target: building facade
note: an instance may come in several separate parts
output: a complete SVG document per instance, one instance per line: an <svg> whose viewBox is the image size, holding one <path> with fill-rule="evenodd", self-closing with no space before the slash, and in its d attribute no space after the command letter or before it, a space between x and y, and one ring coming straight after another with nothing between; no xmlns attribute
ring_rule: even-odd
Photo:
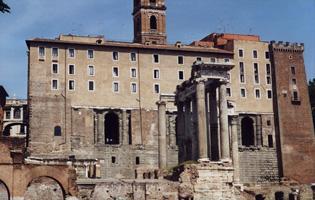
<svg viewBox="0 0 315 200"><path fill-rule="evenodd" d="M27 109L27 101L22 99L7 99L6 106L5 104L4 111L4 119L3 136L18 137L25 137L27 133L27 124L28 124L27 120L28 116Z"/></svg>
<svg viewBox="0 0 315 200"><path fill-rule="evenodd" d="M35 38L26 41L28 49L28 107L27 111L29 130L25 138L15 138L18 143L11 137L1 137L1 163L10 173L0 174L0 180L12 198L41 199L40 195L48 193L56 199L74 196L84 199L247 199L311 199L312 193L311 183L314 183L314 132L311 128L309 103L307 94L303 58L303 45L263 42L257 35L222 34L214 33L188 45L180 43L168 44L166 32L166 6L164 0L133 0L134 42L109 41L102 36L87 36L61 35L55 39ZM27 178L20 182L12 182L11 176ZM40 190L40 185L45 185L47 190Z"/></svg>

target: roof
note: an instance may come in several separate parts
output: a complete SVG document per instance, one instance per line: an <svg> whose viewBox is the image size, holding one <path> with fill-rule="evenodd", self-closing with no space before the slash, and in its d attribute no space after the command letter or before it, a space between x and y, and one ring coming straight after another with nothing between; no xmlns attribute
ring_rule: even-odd
<svg viewBox="0 0 315 200"><path fill-rule="evenodd" d="M140 49L159 50L172 51L191 52L208 53L229 54L233 55L233 52L216 48L202 47L198 46L198 47L194 46L184 45L177 46L179 45L148 45L137 43L127 42L102 40L101 44L96 42L98 41L93 42L77 41L62 40L58 39L34 38L35 39L26 40L26 45L27 43L28 47L32 44L41 43L45 43L71 45L85 45L89 46L110 47L129 48Z"/></svg>
<svg viewBox="0 0 315 200"><path fill-rule="evenodd" d="M218 38L224 39L227 40L236 40L253 41L260 42L260 36L258 35L252 35L242 34L220 33L213 33L200 40L203 41L213 41Z"/></svg>

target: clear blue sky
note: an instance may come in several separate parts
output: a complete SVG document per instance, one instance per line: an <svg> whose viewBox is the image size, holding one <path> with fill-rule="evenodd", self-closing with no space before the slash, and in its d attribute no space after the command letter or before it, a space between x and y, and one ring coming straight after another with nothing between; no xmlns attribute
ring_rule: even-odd
<svg viewBox="0 0 315 200"><path fill-rule="evenodd" d="M17 97L25 98L27 87L27 58L25 40L36 37L56 38L59 34L100 35L105 35L105 38L112 40L132 41L133 37L132 4L133 0L4 0L11 8L12 14L0 14L0 85L4 85L10 95L16 94ZM167 0L167 25L168 41L172 43L179 41L186 43L203 38L207 34L214 32L224 32L250 34L258 34L265 41L276 40L305 43L305 59L308 79L315 77L315 0Z"/></svg>

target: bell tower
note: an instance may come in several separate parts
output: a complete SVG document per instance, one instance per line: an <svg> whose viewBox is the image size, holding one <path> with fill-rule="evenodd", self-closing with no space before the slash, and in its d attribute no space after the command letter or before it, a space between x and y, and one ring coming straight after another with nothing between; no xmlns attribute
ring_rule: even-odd
<svg viewBox="0 0 315 200"><path fill-rule="evenodd" d="M134 0L134 8L133 12L134 24L134 42L138 43L147 44L166 44L166 18L165 20L166 15L166 11L165 0Z"/></svg>

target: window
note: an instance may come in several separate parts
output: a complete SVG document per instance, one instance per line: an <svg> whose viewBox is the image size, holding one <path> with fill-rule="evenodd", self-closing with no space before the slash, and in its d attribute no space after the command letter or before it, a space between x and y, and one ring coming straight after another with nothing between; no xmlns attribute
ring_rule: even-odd
<svg viewBox="0 0 315 200"><path fill-rule="evenodd" d="M112 54L113 58L114 62L115 61L119 60L119 53L117 52L113 52L113 56Z"/></svg>
<svg viewBox="0 0 315 200"><path fill-rule="evenodd" d="M258 58L258 55L257 50L253 50L253 58Z"/></svg>
<svg viewBox="0 0 315 200"><path fill-rule="evenodd" d="M90 65L89 67L88 65L88 75L90 76L94 76L95 74L95 70L94 66Z"/></svg>
<svg viewBox="0 0 315 200"><path fill-rule="evenodd" d="M245 88L241 88L241 97L244 98L246 97L246 89Z"/></svg>
<svg viewBox="0 0 315 200"><path fill-rule="evenodd" d="M197 61L202 61L202 58L201 57L197 57L196 60Z"/></svg>
<svg viewBox="0 0 315 200"><path fill-rule="evenodd" d="M88 80L88 90L90 91L94 91L95 89L94 81L90 80L89 82Z"/></svg>
<svg viewBox="0 0 315 200"><path fill-rule="evenodd" d="M58 58L58 48L52 48L52 58Z"/></svg>
<svg viewBox="0 0 315 200"><path fill-rule="evenodd" d="M184 71L178 71L178 80L184 80Z"/></svg>
<svg viewBox="0 0 315 200"><path fill-rule="evenodd" d="M245 83L245 72L244 63L242 62L239 63L240 71L240 81L241 83Z"/></svg>
<svg viewBox="0 0 315 200"><path fill-rule="evenodd" d="M153 14L150 18L150 29L152 30L156 30L157 28L157 19Z"/></svg>
<svg viewBox="0 0 315 200"><path fill-rule="evenodd" d="M293 91L292 96L292 101L299 101L299 96L297 91Z"/></svg>
<svg viewBox="0 0 315 200"><path fill-rule="evenodd" d="M131 54L130 52L130 60L132 61L136 61L137 60L136 57L136 53L132 52Z"/></svg>
<svg viewBox="0 0 315 200"><path fill-rule="evenodd" d="M6 110L5 113L5 119L10 119L11 117L11 111L10 110Z"/></svg>
<svg viewBox="0 0 315 200"><path fill-rule="evenodd" d="M68 66L68 74L70 75L74 75L75 73L75 65L72 64Z"/></svg>
<svg viewBox="0 0 315 200"><path fill-rule="evenodd" d="M259 72L258 63L254 63L254 80L255 84L259 84Z"/></svg>
<svg viewBox="0 0 315 200"><path fill-rule="evenodd" d="M297 83L297 82L295 78L292 79L292 83L295 87Z"/></svg>
<svg viewBox="0 0 315 200"><path fill-rule="evenodd" d="M112 164L115 164L116 162L116 157L112 156L111 159Z"/></svg>
<svg viewBox="0 0 315 200"><path fill-rule="evenodd" d="M231 62L230 61L230 59L228 58L224 58L224 62L227 63Z"/></svg>
<svg viewBox="0 0 315 200"><path fill-rule="evenodd" d="M243 49L239 49L238 52L239 50L239 57L244 57L244 53Z"/></svg>
<svg viewBox="0 0 315 200"><path fill-rule="evenodd" d="M231 83L231 72L227 72L227 78L229 83Z"/></svg>
<svg viewBox="0 0 315 200"><path fill-rule="evenodd" d="M119 77L119 71L118 67L113 67L112 70L113 77Z"/></svg>
<svg viewBox="0 0 315 200"><path fill-rule="evenodd" d="M271 84L271 69L270 64L266 64L266 82L267 84Z"/></svg>
<svg viewBox="0 0 315 200"><path fill-rule="evenodd" d="M160 92L160 88L159 84L154 84L154 93L159 94Z"/></svg>
<svg viewBox="0 0 315 200"><path fill-rule="evenodd" d="M232 88L226 88L226 95L227 97L231 97L232 96L231 89Z"/></svg>
<svg viewBox="0 0 315 200"><path fill-rule="evenodd" d="M153 57L153 62L155 63L159 63L159 55L158 54L154 54Z"/></svg>
<svg viewBox="0 0 315 200"><path fill-rule="evenodd" d="M139 165L140 163L140 157L136 157L136 165Z"/></svg>
<svg viewBox="0 0 315 200"><path fill-rule="evenodd" d="M75 56L75 49L71 48L72 49L68 49L68 53L70 58L74 58Z"/></svg>
<svg viewBox="0 0 315 200"><path fill-rule="evenodd" d="M178 56L178 64L184 64L184 57L182 56Z"/></svg>
<svg viewBox="0 0 315 200"><path fill-rule="evenodd" d="M45 57L45 47L39 47L39 57L40 59L44 59Z"/></svg>
<svg viewBox="0 0 315 200"><path fill-rule="evenodd" d="M130 73L131 78L137 78L137 69L135 68L131 68Z"/></svg>
<svg viewBox="0 0 315 200"><path fill-rule="evenodd" d="M14 119L21 119L21 113L20 108L14 108L14 110L13 115Z"/></svg>
<svg viewBox="0 0 315 200"><path fill-rule="evenodd" d="M137 93L137 84L135 83L131 83L131 92L133 93Z"/></svg>
<svg viewBox="0 0 315 200"><path fill-rule="evenodd" d="M153 72L153 78L155 79L159 79L160 77L160 73L159 69L154 69Z"/></svg>
<svg viewBox="0 0 315 200"><path fill-rule="evenodd" d="M261 98L260 89L255 89L255 95L256 99L260 99Z"/></svg>
<svg viewBox="0 0 315 200"><path fill-rule="evenodd" d="M55 126L54 129L54 136L61 136L62 135L61 128L60 126Z"/></svg>
<svg viewBox="0 0 315 200"><path fill-rule="evenodd" d="M292 66L291 69L291 74L294 75L296 74L296 71L294 66Z"/></svg>
<svg viewBox="0 0 315 200"><path fill-rule="evenodd" d="M58 64L54 63L52 65L52 74L58 74L59 73Z"/></svg>
<svg viewBox="0 0 315 200"><path fill-rule="evenodd" d="M265 54L265 58L268 59L270 58L270 56L269 52L266 51Z"/></svg>
<svg viewBox="0 0 315 200"><path fill-rule="evenodd" d="M267 90L267 97L268 99L272 99L272 91L271 90Z"/></svg>
<svg viewBox="0 0 315 200"><path fill-rule="evenodd" d="M58 80L57 79L53 79L51 82L52 86L51 87L52 90L58 90Z"/></svg>
<svg viewBox="0 0 315 200"><path fill-rule="evenodd" d="M90 59L94 58L94 51L92 50L88 50L87 53L88 58Z"/></svg>
<svg viewBox="0 0 315 200"><path fill-rule="evenodd" d="M113 92L118 93L119 91L119 83L117 82L113 82Z"/></svg>
<svg viewBox="0 0 315 200"><path fill-rule="evenodd" d="M69 80L68 83L68 88L70 91L74 91L75 89L75 81L73 80Z"/></svg>
<svg viewBox="0 0 315 200"><path fill-rule="evenodd" d="M271 126L271 120L267 120L267 126Z"/></svg>

